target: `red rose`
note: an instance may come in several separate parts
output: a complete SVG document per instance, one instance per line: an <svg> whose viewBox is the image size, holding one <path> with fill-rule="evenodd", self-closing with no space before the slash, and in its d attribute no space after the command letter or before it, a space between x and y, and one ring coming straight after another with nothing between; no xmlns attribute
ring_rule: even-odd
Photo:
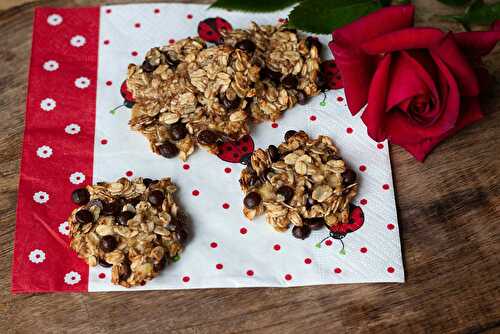
<svg viewBox="0 0 500 334"><path fill-rule="evenodd" d="M333 32L333 39L329 45L342 76L348 105L353 115L359 112L364 105L368 103L362 117L371 138L377 141L388 140L403 147L420 161L441 141L450 136L465 126L482 118L478 97L481 90L480 83L487 72L482 68L478 67L481 56L488 54L500 39L500 31L453 33L445 33L437 28L413 27L414 5L403 5L384 8Z"/></svg>

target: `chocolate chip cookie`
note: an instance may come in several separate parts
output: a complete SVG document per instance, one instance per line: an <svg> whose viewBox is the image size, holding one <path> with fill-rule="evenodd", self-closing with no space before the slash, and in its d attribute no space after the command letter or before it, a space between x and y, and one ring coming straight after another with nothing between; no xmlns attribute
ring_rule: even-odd
<svg viewBox="0 0 500 334"><path fill-rule="evenodd" d="M124 177L112 183L100 183L75 190L72 195L73 203L81 205L72 212L68 220L70 228L71 248L91 266L112 267L111 283L129 287L144 284L158 275L165 266L177 259L187 238L186 225L186 218L172 197L177 188L169 178L158 180L138 178L131 181Z"/></svg>
<svg viewBox="0 0 500 334"><path fill-rule="evenodd" d="M284 142L277 147L273 145L269 146L267 150L257 149L251 156L251 162L241 173L239 182L245 195L243 202L244 207L243 212L247 218L252 219L258 215L265 214L268 223L277 231L286 231L293 224L292 234L297 238L303 239L307 238L312 230L319 229L326 225L347 224L349 220L349 204L357 193L358 185L355 172L347 167L346 163L338 154L338 150L328 136L321 136L313 140L303 131L298 132L291 130L286 133Z"/></svg>
<svg viewBox="0 0 500 334"><path fill-rule="evenodd" d="M267 120L274 121L280 117L284 111L298 103L305 103L307 98L318 94L321 88L318 84L319 79L319 43L298 35L296 31L286 29L282 26L260 26L254 23L247 30L222 31L223 39L219 44L209 46L198 37L180 40L171 45L151 49L141 65L129 64L126 86L134 100L130 122L130 127L146 136L153 151L167 158L178 157L184 161L200 145L215 153L220 143L241 138L248 133L250 124Z"/></svg>

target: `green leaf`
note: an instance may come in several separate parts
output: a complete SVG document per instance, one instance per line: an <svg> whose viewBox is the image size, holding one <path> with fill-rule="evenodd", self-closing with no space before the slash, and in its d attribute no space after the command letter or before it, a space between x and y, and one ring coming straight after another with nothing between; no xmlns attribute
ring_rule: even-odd
<svg viewBox="0 0 500 334"><path fill-rule="evenodd" d="M442 18L456 21L462 24L466 29L466 30L470 30L470 24L483 25L490 25L496 20L500 19L500 3L488 5L483 2L484 1L474 1L466 10L464 15L451 15L441 16Z"/></svg>
<svg viewBox="0 0 500 334"><path fill-rule="evenodd" d="M382 7L380 4L371 0L305 0L293 9L289 16L289 26L313 33L329 34L335 29L343 26L361 17Z"/></svg>
<svg viewBox="0 0 500 334"><path fill-rule="evenodd" d="M490 25L492 23L496 20L500 19L500 3L488 5L481 2L476 3L468 8L462 20L470 24L486 25Z"/></svg>
<svg viewBox="0 0 500 334"><path fill-rule="evenodd" d="M221 8L231 10L236 10L250 12L270 12L282 9L292 5L300 1L298 0L218 0L210 6L216 8Z"/></svg>
<svg viewBox="0 0 500 334"><path fill-rule="evenodd" d="M344 248L343 247L339 253L342 255L346 255L346 252Z"/></svg>
<svg viewBox="0 0 500 334"><path fill-rule="evenodd" d="M471 1L469 0L438 0L438 1L447 5L458 6L462 6L467 4Z"/></svg>
<svg viewBox="0 0 500 334"><path fill-rule="evenodd" d="M318 244L315 244L316 249L317 248L321 248L321 244L320 243L316 243Z"/></svg>

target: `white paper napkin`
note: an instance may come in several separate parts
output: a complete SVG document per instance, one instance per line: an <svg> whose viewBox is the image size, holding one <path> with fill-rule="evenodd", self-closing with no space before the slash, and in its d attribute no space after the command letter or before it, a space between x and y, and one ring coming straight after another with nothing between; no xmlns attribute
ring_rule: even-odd
<svg viewBox="0 0 500 334"><path fill-rule="evenodd" d="M200 149L185 164L177 159L168 160L150 152L147 141L141 134L130 131L127 124L131 111L124 108L113 115L108 111L123 102L117 87L125 78L127 66L130 62L140 63L149 48L197 34L197 23L205 18L220 16L232 24L233 28L245 28L253 21L262 24L276 24L279 18L285 18L288 10L267 14L252 14L210 9L200 5L162 4L109 6L101 7L94 166L94 182L113 180L127 174L155 178L170 176L179 187L178 200L191 218L193 235L179 261L166 268L160 276L135 290L231 287L280 287L325 284L373 282L404 282L404 276L388 147L387 143L376 143L367 136L365 127L358 116L352 117L346 106L343 90L326 92L325 106L319 105L325 97L317 96L304 106L299 105L286 112L275 129L269 122L258 125L252 134L256 147L266 147L270 144L279 144L288 129L303 129L311 136L330 135L339 148L342 156L358 174L360 186L356 203L364 211L365 221L362 227L344 238L345 255L340 254L343 245L337 240L330 239L319 248L314 245L328 235L327 230L313 231L312 235L304 241L293 238L290 232L277 233L261 217L250 223L242 214L242 196L238 182L239 174L243 166L225 162ZM90 269L89 291L127 290L97 277L103 272L110 274L107 269L96 267ZM323 46L323 59L332 58L327 46L328 36L320 36ZM114 82L112 86L106 85L107 80ZM106 145L101 144L102 139L108 140ZM196 189L199 195L192 195Z"/></svg>

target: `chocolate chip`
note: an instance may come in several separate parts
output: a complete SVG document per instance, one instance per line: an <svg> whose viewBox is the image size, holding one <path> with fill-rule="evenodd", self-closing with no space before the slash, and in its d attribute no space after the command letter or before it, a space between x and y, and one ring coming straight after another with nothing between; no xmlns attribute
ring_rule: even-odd
<svg viewBox="0 0 500 334"><path fill-rule="evenodd" d="M278 161L280 159L280 155L279 151L277 147L273 145L269 145L267 150L271 161L274 162Z"/></svg>
<svg viewBox="0 0 500 334"><path fill-rule="evenodd" d="M77 221L78 222L83 224L93 222L94 218L93 214L89 211L89 210L83 209L76 212L75 217Z"/></svg>
<svg viewBox="0 0 500 334"><path fill-rule="evenodd" d="M322 48L322 45L318 38L310 36L309 35L306 39L306 45L309 49L313 46L315 46L316 47L318 52L320 52Z"/></svg>
<svg viewBox="0 0 500 334"><path fill-rule="evenodd" d="M170 67L174 68L178 67L176 66L181 62L177 59L177 54L174 53L176 52L171 51L169 52L164 52L165 57L165 61Z"/></svg>
<svg viewBox="0 0 500 334"><path fill-rule="evenodd" d="M290 186L284 185L283 185L276 191L277 193L278 194L284 197L284 202L287 203L293 198L294 194L294 190Z"/></svg>
<svg viewBox="0 0 500 334"><path fill-rule="evenodd" d="M316 202L310 195L307 197L306 204L306 208L310 209L312 206L316 204Z"/></svg>
<svg viewBox="0 0 500 334"><path fill-rule="evenodd" d="M248 182L249 187L250 186L254 186L260 182L260 178L258 177L256 173L252 173L250 178Z"/></svg>
<svg viewBox="0 0 500 334"><path fill-rule="evenodd" d="M244 202L245 207L249 209L253 209L257 207L260 204L262 200L261 196L256 192L249 192L245 197L243 202Z"/></svg>
<svg viewBox="0 0 500 334"><path fill-rule="evenodd" d="M88 203L89 208L90 207L95 206L100 208L102 210L104 208L104 204L101 200L97 199L94 199L92 200Z"/></svg>
<svg viewBox="0 0 500 334"><path fill-rule="evenodd" d="M247 39L240 41L235 44L235 48L247 52L251 53L255 51L256 46L255 43L248 39Z"/></svg>
<svg viewBox="0 0 500 334"><path fill-rule="evenodd" d="M134 217L135 215L136 214L130 211L123 211L118 214L117 220L120 225L127 226L128 221Z"/></svg>
<svg viewBox="0 0 500 334"><path fill-rule="evenodd" d="M74 190L72 193L72 200L75 204L80 205L84 205L88 203L90 199L90 194L86 188L81 188Z"/></svg>
<svg viewBox="0 0 500 334"><path fill-rule="evenodd" d="M112 267L112 264L111 264L107 262L103 259L99 258L98 261L99 265L102 267L107 268Z"/></svg>
<svg viewBox="0 0 500 334"><path fill-rule="evenodd" d="M158 272L164 269L166 265L166 256L165 256L157 263L153 264L153 270L156 272Z"/></svg>
<svg viewBox="0 0 500 334"><path fill-rule="evenodd" d="M159 151L159 152L163 157L168 158L172 158L178 155L179 151L179 150L175 144L168 142L166 142L164 143L158 147Z"/></svg>
<svg viewBox="0 0 500 334"><path fill-rule="evenodd" d="M144 178L143 180L143 184L147 187L149 187L149 186L153 181L152 179L148 178Z"/></svg>
<svg viewBox="0 0 500 334"><path fill-rule="evenodd" d="M128 203L134 206L135 206L141 201L141 197L139 196L137 196L127 200Z"/></svg>
<svg viewBox="0 0 500 334"><path fill-rule="evenodd" d="M287 75L286 77L282 79L281 84L287 89L295 89L298 85L299 82L298 81L297 77L293 75Z"/></svg>
<svg viewBox="0 0 500 334"><path fill-rule="evenodd" d="M324 219L320 217L316 217L318 218L314 218L304 219L304 223L308 225L312 230L317 230L321 229L324 225Z"/></svg>
<svg viewBox="0 0 500 334"><path fill-rule="evenodd" d="M179 122L172 125L171 125L170 129L170 133L171 137L175 140L179 140L184 139L188 132L184 123Z"/></svg>
<svg viewBox="0 0 500 334"><path fill-rule="evenodd" d="M219 136L214 132L210 130L203 130L198 134L197 138L200 143L206 145L212 145L216 143L219 138Z"/></svg>
<svg viewBox="0 0 500 334"><path fill-rule="evenodd" d="M131 273L131 271L130 264L126 263L122 263L121 266L121 268L119 276L119 280L121 281L125 281L130 277Z"/></svg>
<svg viewBox="0 0 500 334"><path fill-rule="evenodd" d="M224 95L226 94L222 94L220 99L223 106L226 110L232 110L238 108L240 104L240 100L237 96L234 100L230 100Z"/></svg>
<svg viewBox="0 0 500 334"><path fill-rule="evenodd" d="M114 201L109 203L104 203L104 206L101 212L104 215L116 215L120 212L122 208L122 204L118 201Z"/></svg>
<svg viewBox="0 0 500 334"><path fill-rule="evenodd" d="M111 252L117 248L118 244L117 240L114 237L110 235L105 235L107 236L102 237L99 243L100 249L106 253Z"/></svg>
<svg viewBox="0 0 500 334"><path fill-rule="evenodd" d="M281 74L282 73L271 70L266 67L260 69L260 79L262 80L267 78L274 82L276 84L278 84L281 78Z"/></svg>
<svg viewBox="0 0 500 334"><path fill-rule="evenodd" d="M356 174L352 169L348 169L342 173L343 182L345 185L349 185L354 183L356 180Z"/></svg>
<svg viewBox="0 0 500 334"><path fill-rule="evenodd" d="M185 243L188 237L188 234L184 228L178 226L176 231L178 236L178 239L181 244Z"/></svg>
<svg viewBox="0 0 500 334"><path fill-rule="evenodd" d="M246 166L250 169L253 169L251 162L252 154L250 154L252 153L244 155L240 160L240 163Z"/></svg>
<svg viewBox="0 0 500 334"><path fill-rule="evenodd" d="M305 239L310 235L311 231L310 227L308 225L304 225L302 226L294 226L292 230L292 235L296 238L304 240Z"/></svg>
<svg viewBox="0 0 500 334"><path fill-rule="evenodd" d="M151 64L149 61L145 60L142 64L142 66L141 67L144 72L149 73L154 71L157 67L157 66Z"/></svg>
<svg viewBox="0 0 500 334"><path fill-rule="evenodd" d="M155 190L151 192L148 197L148 201L154 206L161 206L163 203L165 197L162 191L158 190Z"/></svg>
<svg viewBox="0 0 500 334"><path fill-rule="evenodd" d="M297 102L301 105L305 105L307 102L307 95L302 91L298 91L297 94Z"/></svg>
<svg viewBox="0 0 500 334"><path fill-rule="evenodd" d="M284 139L285 137L286 142L287 141L298 132L294 130L288 130L285 134Z"/></svg>
<svg viewBox="0 0 500 334"><path fill-rule="evenodd" d="M324 76L320 71L317 75L315 82L319 89L320 88L322 90L327 89L327 82L324 77Z"/></svg>

